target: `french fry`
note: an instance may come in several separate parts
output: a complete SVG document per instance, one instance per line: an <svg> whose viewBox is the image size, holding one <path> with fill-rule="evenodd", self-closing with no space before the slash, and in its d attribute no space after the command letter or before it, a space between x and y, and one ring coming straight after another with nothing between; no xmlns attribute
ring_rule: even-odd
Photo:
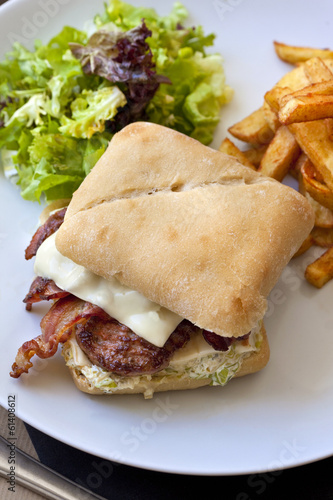
<svg viewBox="0 0 333 500"><path fill-rule="evenodd" d="M293 256L293 258L299 257L299 256L304 254L313 244L313 240L311 234L308 235L308 236L303 242L301 246L298 250Z"/></svg>
<svg viewBox="0 0 333 500"><path fill-rule="evenodd" d="M300 97L312 95L317 96L328 96L333 95L333 79L321 82L313 83L302 88L298 89L294 91L286 92L287 88L279 88L278 95L280 95L279 102L280 105L283 104L289 100L294 97Z"/></svg>
<svg viewBox="0 0 333 500"><path fill-rule="evenodd" d="M308 265L305 271L305 277L308 282L317 288L321 288L333 278L333 247L328 249L328 250L312 263Z"/></svg>
<svg viewBox="0 0 333 500"><path fill-rule="evenodd" d="M274 41L274 46L276 53L280 59L284 61L295 65L296 64L304 62L314 57L330 58L333 59L333 51L326 49L319 49L307 47L293 46Z"/></svg>
<svg viewBox="0 0 333 500"><path fill-rule="evenodd" d="M297 142L286 126L281 126L277 131L273 139L270 143L261 161L258 171L265 175L273 178L281 182L287 174L291 165L300 154L300 149Z"/></svg>
<svg viewBox="0 0 333 500"><path fill-rule="evenodd" d="M277 131L281 124L277 111L274 109L265 101L263 105L263 108L265 119L271 129L275 132Z"/></svg>
<svg viewBox="0 0 333 500"><path fill-rule="evenodd" d="M250 168L254 170L256 170L256 168L246 156L230 139L226 138L222 141L222 142L218 150L236 158L241 164Z"/></svg>
<svg viewBox="0 0 333 500"><path fill-rule="evenodd" d="M298 182L298 189L308 200L314 211L315 217L315 226L293 257L301 256L313 245L328 249L321 257L307 267L305 275L308 282L319 288L333 278L333 51L326 49L318 49L307 47L298 47L274 42L275 51L281 59L297 66L282 77L265 95L263 105L245 118L228 129L231 134L248 145L248 149L240 149L229 140L223 141L219 149L238 158L245 165L244 156L260 172L281 182L288 173Z"/></svg>
<svg viewBox="0 0 333 500"><path fill-rule="evenodd" d="M296 67L282 76L282 77L276 84L273 88L277 86L281 88L289 88L293 91L299 90L312 83L308 78L305 73L304 68L304 64ZM332 60L328 60L332 65L333 68L333 58Z"/></svg>
<svg viewBox="0 0 333 500"><path fill-rule="evenodd" d="M316 170L316 169L308 157L303 153L302 153L304 157L301 166L301 168L300 172L302 173L304 179L305 178L314 179L321 183L325 183L322 176L318 170Z"/></svg>
<svg viewBox="0 0 333 500"><path fill-rule="evenodd" d="M325 121L325 124L327 136L330 141L332 141L333 139L333 118L327 118L323 121Z"/></svg>
<svg viewBox="0 0 333 500"><path fill-rule="evenodd" d="M262 159L262 158L266 151L268 146L266 145L262 145L257 147L252 147L243 151L243 153L248 159L251 163L253 165L257 168L258 168Z"/></svg>
<svg viewBox="0 0 333 500"><path fill-rule="evenodd" d="M316 83L328 81L332 79L333 75L329 68L321 57L313 57L305 62L304 67L304 71L306 76L311 83Z"/></svg>
<svg viewBox="0 0 333 500"><path fill-rule="evenodd" d="M310 59L306 67L304 62L296 67L295 67L290 71L284 74L280 80L273 86L273 88L277 86L280 87L287 87L291 89L291 91L296 91L302 89L307 86L313 83L318 83L318 74L313 76L316 76L313 82L306 74L305 68L314 63L310 63ZM333 59L326 59L322 61L332 73L333 71ZM322 74L321 80L323 80L323 76ZM311 69L307 71L311 71Z"/></svg>
<svg viewBox="0 0 333 500"><path fill-rule="evenodd" d="M326 120L314 120L314 121L295 123L288 126L289 130L293 133L298 143L303 151L308 157L315 167L320 173L326 185L333 191L333 143L330 138L330 134L327 125Z"/></svg>
<svg viewBox="0 0 333 500"><path fill-rule="evenodd" d="M288 87L280 87L279 85L275 85L271 90L267 91L264 97L266 103L267 102L271 108L277 112L279 112L280 108L280 103L283 97L292 93L292 90Z"/></svg>
<svg viewBox="0 0 333 500"><path fill-rule="evenodd" d="M318 120L333 117L333 95L328 96L310 95L312 94L298 97L294 97L286 101L281 107L278 116L279 121L285 125L314 120Z"/></svg>
<svg viewBox="0 0 333 500"><path fill-rule="evenodd" d="M315 226L323 228L333 228L333 212L327 208L323 206L314 199L312 197L306 190L304 186L304 181L302 176L300 176L299 181L299 190L302 195L307 199L312 207L315 215Z"/></svg>
<svg viewBox="0 0 333 500"><path fill-rule="evenodd" d="M297 180L299 179L299 174L300 176L301 169L304 163L305 162L309 161L308 158L305 153L301 152L301 153L294 163L292 163L289 169L289 174Z"/></svg>
<svg viewBox="0 0 333 500"><path fill-rule="evenodd" d="M321 67L320 69L313 63L317 60L313 59L304 64L304 71L307 64L311 65L309 67L310 72L313 71L313 79L316 83L299 87L294 91L289 87L277 84L265 94L264 99L274 111L281 113L281 108L285 107L289 108L294 107L297 102L301 106L304 100L306 105L309 100L311 105L313 99L315 102L313 108L314 112L318 111L317 107L323 101L318 98L313 96L331 96L327 100L328 102L332 100L333 90L333 74L327 66L322 61L325 70ZM313 113L313 118L309 117L308 119L317 119L324 118L327 116L332 116L331 111L325 110L325 112L321 112L322 116L317 116ZM320 70L329 73L324 77ZM280 121L286 124L286 120L281 120L281 116L279 116ZM286 76L290 75L294 72L290 72Z"/></svg>
<svg viewBox="0 0 333 500"><path fill-rule="evenodd" d="M313 165L308 158L303 163L300 170L302 177L304 189L310 194L310 196L323 206L333 211L333 191L329 189L325 183L323 183L322 176L316 170Z"/></svg>
<svg viewBox="0 0 333 500"><path fill-rule="evenodd" d="M271 141L274 136L274 132L269 126L265 118L265 114L262 106L243 119L232 126L228 130L232 136L240 140L254 145L258 145L267 144Z"/></svg>
<svg viewBox="0 0 333 500"><path fill-rule="evenodd" d="M285 92L286 88L277 88L274 92L268 93L267 98L274 102L275 106L279 106L278 114L279 120L284 124L327 118L333 116L333 79L326 81L312 84L296 91L288 93Z"/></svg>
<svg viewBox="0 0 333 500"><path fill-rule="evenodd" d="M311 232L304 241L298 251L294 254L293 258L297 257L305 253L311 246L316 245L324 248L328 248L333 247L333 228L326 229L328 228L321 228L315 226Z"/></svg>
<svg viewBox="0 0 333 500"><path fill-rule="evenodd" d="M321 247L328 248L332 247L333 245L333 228L326 228L314 227L310 234L313 245L314 244Z"/></svg>
<svg viewBox="0 0 333 500"><path fill-rule="evenodd" d="M333 215L332 211L321 205L308 194L310 193L305 192L304 196L305 196L311 205L315 215L315 225L321 228L333 228Z"/></svg>

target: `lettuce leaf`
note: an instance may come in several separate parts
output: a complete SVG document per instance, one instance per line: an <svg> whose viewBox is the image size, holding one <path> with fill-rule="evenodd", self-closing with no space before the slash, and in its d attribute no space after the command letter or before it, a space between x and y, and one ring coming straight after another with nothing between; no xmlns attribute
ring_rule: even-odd
<svg viewBox="0 0 333 500"><path fill-rule="evenodd" d="M80 140L58 133L46 133L33 136L31 142L23 132L20 139L21 148L19 152L21 156L18 168L19 181L23 198L33 201L40 198L43 192L48 201L60 198L70 198L94 165L105 151L109 139L100 137L90 141ZM26 156L25 161L21 161L24 151Z"/></svg>
<svg viewBox="0 0 333 500"><path fill-rule="evenodd" d="M30 50L15 42L12 49L0 63L0 136L1 160L6 176L16 180L25 199L37 201L45 197L48 201L71 196L104 152L114 133L133 121L146 120L168 126L193 137L207 145L211 142L215 128L220 118L221 107L231 98L232 92L225 82L222 60L218 54L206 54L206 49L214 44L214 34L205 34L201 26L186 28L184 24L188 16L186 8L177 1L168 16L159 16L153 8L136 7L120 0L109 0L104 12L95 16L93 30L89 32L66 26L46 44L36 41L34 49Z"/></svg>
<svg viewBox="0 0 333 500"><path fill-rule="evenodd" d="M70 44L71 51L76 58L80 60L83 71L90 75L98 75L113 83L121 83L126 100L116 119L109 126L109 130L115 132L132 122L147 119L145 109L159 87L160 83L171 84L170 80L156 73L151 51L146 39L153 34L147 27L143 20L140 25L127 31L116 30L113 24L107 25L93 34L86 45Z"/></svg>
<svg viewBox="0 0 333 500"><path fill-rule="evenodd" d="M164 17L158 16L154 9L138 8L130 5L120 0L111 0L103 15L95 17L95 22L99 29L112 27L124 31L137 26L143 17L152 37L148 41L156 67L157 74L162 75L171 82L171 85L160 85L147 107L146 112L148 120L170 127L195 138L205 144L209 144L213 138L214 131L220 119L221 107L231 100L232 94L231 88L225 84L222 56L216 54L206 55L206 48L212 46L215 38L214 34L205 35L202 26L186 28L183 23L189 15L186 9L179 1L175 3L170 14Z"/></svg>
<svg viewBox="0 0 333 500"><path fill-rule="evenodd" d="M80 97L76 98L71 104L72 118L64 116L61 119L61 125L58 130L63 134L78 138L85 138L89 139L97 132L104 132L105 128L105 124L107 120L111 120L117 113L118 108L126 105L127 101L125 96L117 86L107 87L95 91L89 90L83 91Z"/></svg>

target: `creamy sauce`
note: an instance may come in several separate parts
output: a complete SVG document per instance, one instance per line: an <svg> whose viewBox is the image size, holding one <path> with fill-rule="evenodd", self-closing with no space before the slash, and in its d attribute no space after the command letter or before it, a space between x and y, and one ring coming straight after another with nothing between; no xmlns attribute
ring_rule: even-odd
<svg viewBox="0 0 333 500"><path fill-rule="evenodd" d="M95 274L64 256L57 249L55 243L55 233L45 240L37 251L34 268L36 275L53 280L58 287L71 293L81 299L92 303L100 307L116 320L130 328L135 333L158 347L162 347L170 335L182 320L180 316L146 298L141 294L123 285L115 278L108 280Z"/></svg>

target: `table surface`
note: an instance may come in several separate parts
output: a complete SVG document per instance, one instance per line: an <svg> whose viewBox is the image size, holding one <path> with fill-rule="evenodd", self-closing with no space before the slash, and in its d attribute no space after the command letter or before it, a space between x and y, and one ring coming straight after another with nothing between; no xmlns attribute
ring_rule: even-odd
<svg viewBox="0 0 333 500"><path fill-rule="evenodd" d="M333 457L310 464L280 471L257 474L234 476L191 476L154 472L114 463L80 451L58 441L17 419L17 445L35 458L64 476L107 499L144 500L180 500L198 498L202 488L206 490L205 496L219 492L219 496L229 500L272 500L291 499L314 500L333 500ZM0 498L4 500L10 499L29 500L41 500L42 497L22 488L18 487L14 496L8 490L6 479L0 478ZM0 407L0 433L5 436L7 411ZM7 1L0 0L0 5Z"/></svg>

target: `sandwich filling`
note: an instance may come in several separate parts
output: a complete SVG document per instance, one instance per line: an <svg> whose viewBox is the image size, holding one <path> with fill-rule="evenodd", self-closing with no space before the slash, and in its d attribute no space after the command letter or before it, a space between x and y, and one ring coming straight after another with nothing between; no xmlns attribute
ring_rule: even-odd
<svg viewBox="0 0 333 500"><path fill-rule="evenodd" d="M74 335L64 346L62 353L68 366L75 371L78 376L84 376L91 388L96 388L105 393L112 393L118 390L130 389L134 391L137 386L146 386L144 393L145 398L152 398L153 390L149 384L153 383L155 387L168 381L176 379L180 382L189 378L198 380L203 379L210 379L210 385L217 385L224 386L234 377L241 367L242 361L252 353L256 352L260 349L263 338L261 331L261 321L246 338L232 343L226 351L217 351L205 341L200 329L194 332L186 346L177 350L171 359L167 367L153 374L134 375L127 377L120 376L93 363L80 347Z"/></svg>
<svg viewBox="0 0 333 500"><path fill-rule="evenodd" d="M238 372L243 359L260 348L262 341L261 322L247 334L241 337L223 337L202 329L172 312L152 302L139 293L121 285L117 280L105 280L61 255L55 247L55 233L62 223L66 209L52 214L36 232L26 252L27 260L36 255L35 270L37 275L24 301L29 311L34 303L43 300L55 300L54 304L41 321L41 335L24 343L19 350L10 376L18 377L32 366L30 359L35 355L46 359L56 354L59 344L63 344L63 352L67 365L80 376L84 376L91 387L107 393L143 385L149 386L150 381L158 384L170 379L209 379L212 385L224 385ZM151 389L147 388L144 397L151 397Z"/></svg>

